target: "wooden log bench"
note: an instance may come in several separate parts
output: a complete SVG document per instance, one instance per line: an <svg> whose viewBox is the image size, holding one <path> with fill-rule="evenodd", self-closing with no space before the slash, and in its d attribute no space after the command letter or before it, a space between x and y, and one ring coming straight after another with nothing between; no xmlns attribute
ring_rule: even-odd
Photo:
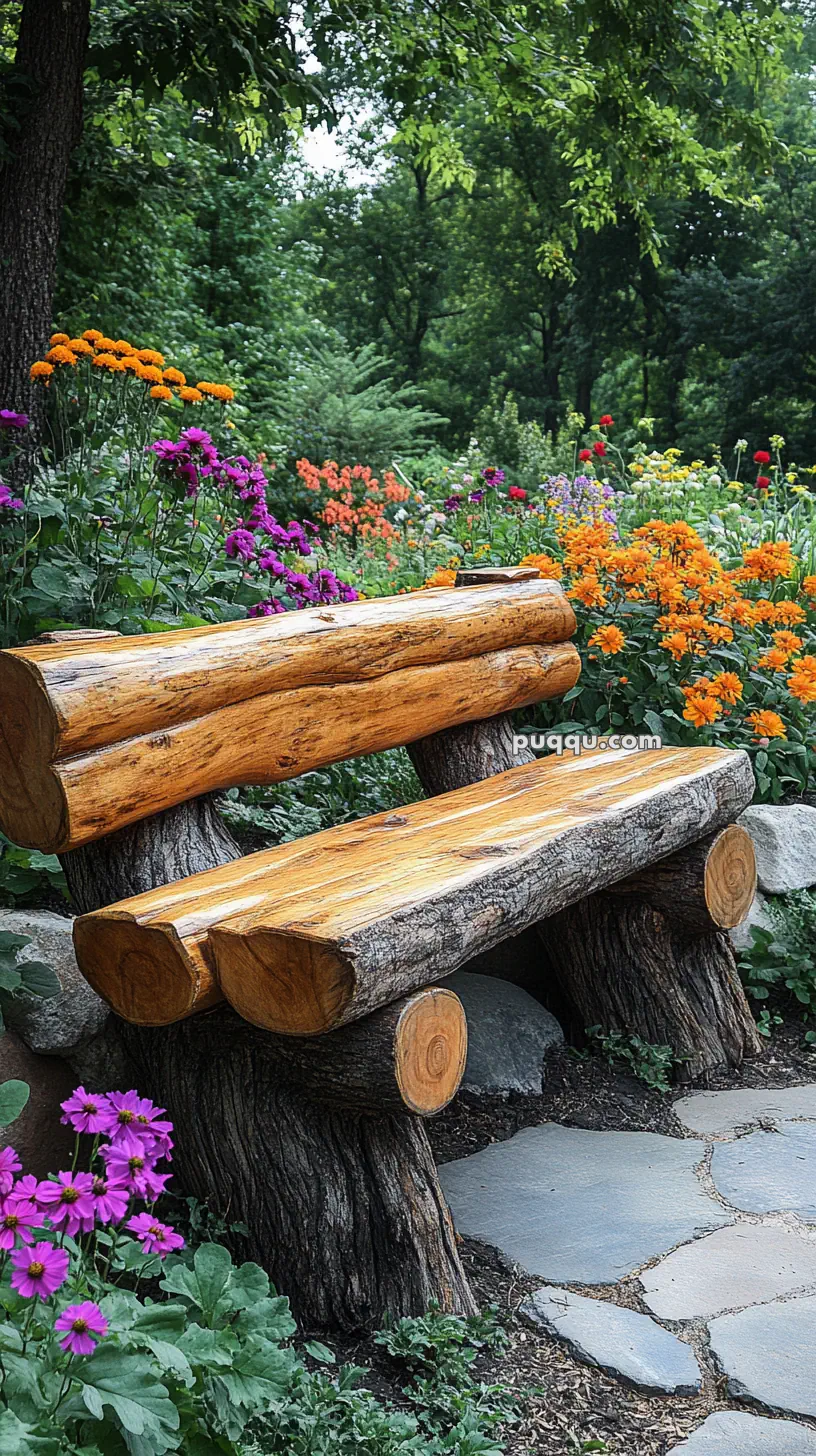
<svg viewBox="0 0 816 1456"><path fill-rule="evenodd" d="M468 1035L460 1001L436 983L474 957L532 927L539 938L541 993L554 987L582 1026L597 1023L675 1046L690 1076L737 1063L760 1046L725 931L747 913L756 885L751 841L734 822L753 794L748 756L712 748L605 752L540 759L513 751L512 710L564 694L579 677L574 614L558 584L515 571L464 574L461 587L133 639L77 634L0 653L0 824L14 842L60 854L76 909L75 942L81 970L112 1008L139 1086L169 1108L177 1126L177 1181L251 1230L243 1252L265 1264L306 1326L356 1328L425 1309L433 1298L449 1311L469 1312L473 1302L421 1119L445 1107L461 1081ZM244 784L271 784L343 759L405 743L429 799L243 857L216 810L216 791Z"/></svg>

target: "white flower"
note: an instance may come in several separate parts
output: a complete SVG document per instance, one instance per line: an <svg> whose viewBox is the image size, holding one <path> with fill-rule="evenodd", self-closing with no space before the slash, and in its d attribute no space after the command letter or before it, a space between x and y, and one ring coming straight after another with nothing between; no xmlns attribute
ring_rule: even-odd
<svg viewBox="0 0 816 1456"><path fill-rule="evenodd" d="M709 483L713 485L718 486L723 482L720 475L716 473L712 473L709 477Z"/></svg>
<svg viewBox="0 0 816 1456"><path fill-rule="evenodd" d="M401 523L407 519L407 512L404 507L400 507L396 512L394 518L396 523Z"/></svg>
<svg viewBox="0 0 816 1456"><path fill-rule="evenodd" d="M736 442L735 449L739 451L747 450L748 446L748 443L746 439L739 438Z"/></svg>

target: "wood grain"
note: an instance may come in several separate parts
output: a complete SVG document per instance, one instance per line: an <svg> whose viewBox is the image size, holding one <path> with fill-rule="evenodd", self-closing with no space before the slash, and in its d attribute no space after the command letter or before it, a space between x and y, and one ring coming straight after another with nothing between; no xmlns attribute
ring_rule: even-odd
<svg viewBox="0 0 816 1456"><path fill-rule="evenodd" d="M732 824L717 833L704 838L614 887L616 894L630 894L641 898L692 934L734 928L745 919L755 896L757 884L756 858L752 838L741 825Z"/></svg>
<svg viewBox="0 0 816 1456"><path fill-rule="evenodd" d="M595 753L576 759L551 757L501 773L477 785L277 847L77 920L75 934L80 964L96 988L121 1014L156 1024L172 1019L181 1003L191 1012L211 990L215 969L224 994L248 1021L286 1035L318 1034L356 1019L413 989L428 984L534 922L734 819L753 796L753 778L746 754L715 749L668 749L643 752Z"/></svg>
<svg viewBox="0 0 816 1456"><path fill-rule="evenodd" d="M368 680L278 692L240 702L189 722L48 765L31 753L4 787L3 826L15 841L60 853L199 795L238 785L276 783L333 762L403 744L408 740L446 725L560 696L577 680L581 662L573 645L567 643L550 646L524 646L457 661L404 669Z"/></svg>

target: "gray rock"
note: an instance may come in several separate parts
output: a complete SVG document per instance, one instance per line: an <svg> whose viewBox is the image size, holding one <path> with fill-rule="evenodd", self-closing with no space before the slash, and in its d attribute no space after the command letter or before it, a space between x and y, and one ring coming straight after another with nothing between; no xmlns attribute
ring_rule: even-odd
<svg viewBox="0 0 816 1456"><path fill-rule="evenodd" d="M579 1296L559 1287L538 1290L521 1304L520 1312L565 1343L579 1360L598 1367L640 1390L682 1395L695 1395L701 1388L700 1370L691 1348L647 1316L611 1303Z"/></svg>
<svg viewBox="0 0 816 1456"><path fill-rule="evenodd" d="M499 978L460 970L446 979L444 985L458 994L466 1012L468 1027L468 1055L462 1086L463 1090L482 1095L509 1092L540 1093L542 1086L542 1065L547 1052L564 1041L563 1032L553 1015L523 989Z"/></svg>
<svg viewBox="0 0 816 1456"><path fill-rule="evenodd" d="M98 1033L109 1016L108 1008L83 977L77 965L72 938L72 920L46 911L16 910L0 914L0 930L30 937L30 943L18 953L18 961L43 961L53 968L61 984L61 991L53 997L45 999L34 997L21 998L14 1011L13 1022L16 1031L33 1051L43 1054L65 1054Z"/></svg>
<svg viewBox="0 0 816 1456"><path fill-rule="evenodd" d="M646 1305L661 1319L681 1320L718 1315L722 1312L773 1300L816 1285L816 1239L780 1227L741 1223L720 1230L678 1249L640 1276Z"/></svg>
<svg viewBox="0 0 816 1456"><path fill-rule="evenodd" d="M801 804L786 806L754 805L743 812L739 821L751 834L756 852L759 889L776 895L816 884L816 808Z"/></svg>
<svg viewBox="0 0 816 1456"><path fill-rule="evenodd" d="M674 1103L673 1110L685 1127L695 1133L704 1135L726 1133L755 1122L780 1121L787 1119L816 1119L816 1083L779 1089L759 1088L700 1093L685 1097Z"/></svg>
<svg viewBox="0 0 816 1456"><path fill-rule="evenodd" d="M42 1178L63 1168L69 1168L75 1134L61 1124L61 1102L70 1096L74 1086L70 1070L60 1058L36 1055L12 1031L8 1029L0 1038L0 1082L18 1078L30 1086L30 1098L21 1115L9 1127L0 1128L0 1146L12 1145L22 1160L24 1171Z"/></svg>
<svg viewBox="0 0 816 1456"><path fill-rule="evenodd" d="M816 1125L782 1123L777 1131L752 1133L733 1142L715 1144L711 1172L717 1191L727 1202L744 1211L758 1213L785 1211L796 1213L807 1222L816 1223Z"/></svg>
<svg viewBox="0 0 816 1456"><path fill-rule="evenodd" d="M752 932L754 928L766 930L773 932L775 928L775 922L765 898L761 893L757 893L745 919L741 924L731 929L729 933L734 948L738 951L749 949L752 945Z"/></svg>
<svg viewBox="0 0 816 1456"><path fill-rule="evenodd" d="M728 1214L702 1190L694 1171L706 1150L701 1142L645 1133L601 1132L548 1124L523 1130L508 1141L496 1143L467 1158L442 1166L439 1175L459 1232L497 1247L509 1260L518 1262L527 1272L555 1283L610 1284L680 1243L730 1222Z"/></svg>
<svg viewBox="0 0 816 1456"><path fill-rule="evenodd" d="M742 1412L722 1411L711 1415L688 1439L670 1450L690 1456L816 1456L816 1431L797 1422L770 1419Z"/></svg>
<svg viewBox="0 0 816 1456"><path fill-rule="evenodd" d="M756 1307L720 1317L709 1325L712 1352L728 1379L728 1389L733 1396L752 1400L773 1409L792 1414L816 1416L816 1380L814 1376L814 1348L816 1344L816 1295Z"/></svg>

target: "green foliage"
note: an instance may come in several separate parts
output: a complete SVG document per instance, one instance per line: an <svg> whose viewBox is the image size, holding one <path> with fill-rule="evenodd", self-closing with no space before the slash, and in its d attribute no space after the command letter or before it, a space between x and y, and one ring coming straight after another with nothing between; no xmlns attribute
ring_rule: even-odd
<svg viewBox="0 0 816 1456"><path fill-rule="evenodd" d="M32 940L28 937L14 934L8 931L0 931L0 1034L4 1030L5 1020L13 1017L16 1002L19 998L32 996L47 999L60 991L60 983L52 967L40 961L19 961L18 956Z"/></svg>
<svg viewBox="0 0 816 1456"><path fill-rule="evenodd" d="M652 1089L662 1094L670 1092L673 1072L685 1058L678 1057L671 1046L648 1043L635 1034L627 1034L616 1031L606 1032L599 1026L587 1027L586 1034L594 1050L606 1059L610 1066L622 1063L627 1066L636 1077Z"/></svg>
<svg viewBox="0 0 816 1456"><path fill-rule="evenodd" d="M747 993L754 1000L764 1004L772 999L774 1004L798 1009L804 1022L812 1020L816 1006L816 895L806 890L768 899L769 911L775 923L772 930L752 926L752 945L739 953L739 968ZM779 1020L770 1007L763 1004L761 1029L766 1036ZM816 1033L809 1031L805 1039L816 1043Z"/></svg>
<svg viewBox="0 0 816 1456"><path fill-rule="evenodd" d="M32 902L40 902L45 894L52 893L67 897L67 888L64 873L57 857L14 845L0 831L0 903L12 906Z"/></svg>
<svg viewBox="0 0 816 1456"><path fill-rule="evenodd" d="M30 1094L30 1087L24 1082L17 1079L10 1079L0 1084L0 1127L5 1127L14 1122L24 1109L28 1102Z"/></svg>

